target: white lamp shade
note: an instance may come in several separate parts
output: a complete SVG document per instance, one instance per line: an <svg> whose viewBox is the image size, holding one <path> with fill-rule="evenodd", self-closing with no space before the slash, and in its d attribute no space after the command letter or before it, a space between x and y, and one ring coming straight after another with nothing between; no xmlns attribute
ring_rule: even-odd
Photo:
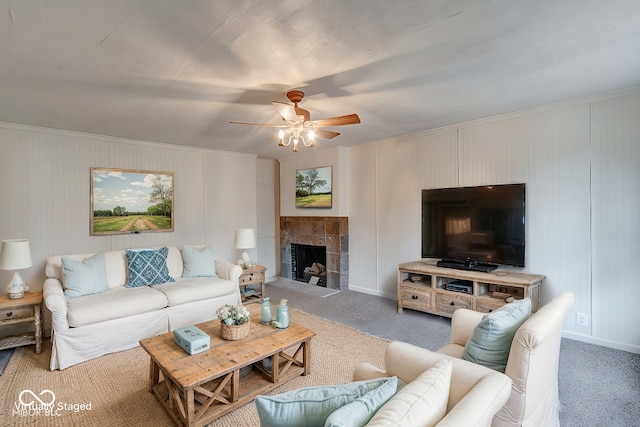
<svg viewBox="0 0 640 427"><path fill-rule="evenodd" d="M237 229L235 233L235 249L249 249L256 247L255 229Z"/></svg>
<svg viewBox="0 0 640 427"><path fill-rule="evenodd" d="M0 252L0 269L7 270L18 270L28 268L32 266L32 260L30 250L29 240L23 239L13 239L9 240L3 240Z"/></svg>

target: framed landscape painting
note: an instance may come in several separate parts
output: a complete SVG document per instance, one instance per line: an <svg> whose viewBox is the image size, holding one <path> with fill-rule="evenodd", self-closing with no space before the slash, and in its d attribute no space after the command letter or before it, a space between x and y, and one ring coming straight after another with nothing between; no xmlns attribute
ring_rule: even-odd
<svg viewBox="0 0 640 427"><path fill-rule="evenodd" d="M296 208L332 208L332 166L308 169L296 170L296 196L295 198Z"/></svg>
<svg viewBox="0 0 640 427"><path fill-rule="evenodd" d="M100 235L151 232L172 232L174 227L173 214L174 175L170 172L160 172L104 168L91 168L91 235Z"/></svg>

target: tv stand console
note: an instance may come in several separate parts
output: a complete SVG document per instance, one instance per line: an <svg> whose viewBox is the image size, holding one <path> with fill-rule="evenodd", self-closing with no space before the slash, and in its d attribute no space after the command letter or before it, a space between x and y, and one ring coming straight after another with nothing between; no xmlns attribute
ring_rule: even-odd
<svg viewBox="0 0 640 427"><path fill-rule="evenodd" d="M397 282L398 300L398 312L402 313L404 308L412 309L443 316L450 317L457 308L464 308L487 313L505 305L507 301L530 298L533 312L539 308L540 287L546 276L506 271L494 271L488 272L463 269L446 268L438 265L437 260L423 260L399 265Z"/></svg>

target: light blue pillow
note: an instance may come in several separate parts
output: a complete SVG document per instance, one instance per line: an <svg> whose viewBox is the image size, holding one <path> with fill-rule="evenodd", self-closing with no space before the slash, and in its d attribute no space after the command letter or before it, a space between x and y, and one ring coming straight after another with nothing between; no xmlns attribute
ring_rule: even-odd
<svg viewBox="0 0 640 427"><path fill-rule="evenodd" d="M272 396L259 395L255 398L255 402L261 427L279 427L283 426L292 427L322 426L331 413L343 406L348 404L391 381L392 376L378 379L354 382L342 385L313 387L303 388Z"/></svg>
<svg viewBox="0 0 640 427"><path fill-rule="evenodd" d="M324 425L326 427L361 427L366 425L375 414L397 391L398 382L396 377L391 377L389 381L352 402L343 406L330 414Z"/></svg>
<svg viewBox="0 0 640 427"><path fill-rule="evenodd" d="M167 261L168 251L167 246L159 249L128 249L126 252L126 258L128 262L128 280L125 286L127 288L152 285L175 281L168 273Z"/></svg>
<svg viewBox="0 0 640 427"><path fill-rule="evenodd" d="M64 293L66 300L81 296L100 293L109 289L107 281L106 270L106 259L104 253L98 253L82 261L76 261L66 257L61 258L63 281L65 288Z"/></svg>
<svg viewBox="0 0 640 427"><path fill-rule="evenodd" d="M182 246L182 253L184 269L182 276L183 278L206 277L218 277L216 273L212 249L210 245L199 248L188 246Z"/></svg>
<svg viewBox="0 0 640 427"><path fill-rule="evenodd" d="M531 302L529 297L506 305L493 312L486 314L474 330L466 345L460 358L504 373L507 363L513 337L520 326L531 316Z"/></svg>

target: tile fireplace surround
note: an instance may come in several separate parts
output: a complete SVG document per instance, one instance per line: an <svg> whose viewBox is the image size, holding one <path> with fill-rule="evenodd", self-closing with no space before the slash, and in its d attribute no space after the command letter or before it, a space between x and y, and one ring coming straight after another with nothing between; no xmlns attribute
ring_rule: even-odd
<svg viewBox="0 0 640 427"><path fill-rule="evenodd" d="M288 216L280 218L281 276L292 279L291 274L292 267L291 254L291 243L326 247L327 271L327 288L334 289L347 289L349 280L349 262L348 249L349 245L348 222L348 217L301 217Z"/></svg>

